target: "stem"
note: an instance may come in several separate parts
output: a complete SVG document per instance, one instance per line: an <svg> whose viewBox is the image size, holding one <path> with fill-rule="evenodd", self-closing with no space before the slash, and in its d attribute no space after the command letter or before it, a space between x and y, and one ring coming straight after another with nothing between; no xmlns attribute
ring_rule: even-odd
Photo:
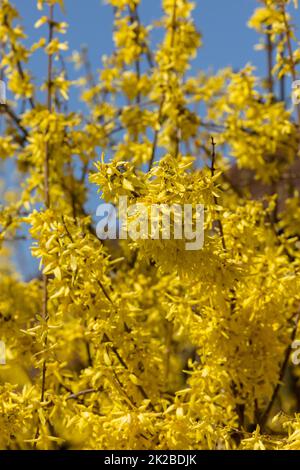
<svg viewBox="0 0 300 470"><path fill-rule="evenodd" d="M1 107L3 106L5 112L11 119L16 125L19 129L24 135L24 139L27 139L28 135L28 132L25 127L22 126L21 121L21 120L13 110L8 104L3 104L5 105L1 105Z"/></svg>
<svg viewBox="0 0 300 470"><path fill-rule="evenodd" d="M116 356L122 366L128 371L129 371L129 367L128 366L120 354L117 348L118 347L115 347L112 341L108 336L106 333L104 333L103 338L105 342L109 342L110 344L110 348L112 351ZM143 387L140 385L136 385L136 386L140 392L144 400L145 399L149 399L149 398ZM148 405L152 407L152 404L151 403Z"/></svg>
<svg viewBox="0 0 300 470"><path fill-rule="evenodd" d="M274 390L270 401L266 409L261 417L259 421L260 426L262 430L265 426L267 422L275 401L277 397L282 384L288 363L290 355L292 348L292 344L295 339L299 321L300 315L299 313L296 317L294 326L292 332L289 346L287 348L283 362L280 370L278 382Z"/></svg>
<svg viewBox="0 0 300 470"><path fill-rule="evenodd" d="M283 102L285 102L285 76L283 75L280 80L280 100ZM281 54L281 59L284 60L285 52L285 46L283 46L284 48ZM284 39L284 35L281 35L281 40L284 44L283 37Z"/></svg>
<svg viewBox="0 0 300 470"><path fill-rule="evenodd" d="M50 149L48 139L45 146L44 176L44 204L47 210L50 206L49 181L49 171ZM52 79L53 59L52 54L49 54L48 61L47 91L47 108L50 113L52 112ZM48 276L43 273L43 305L42 316L47 326L47 323L49 318L48 307ZM42 369L42 380L40 402L44 401L46 386L46 382L47 362L44 358ZM50 5L49 24L49 33L48 44L52 41L53 37L54 27L53 17L54 9L54 5ZM40 432L40 421L36 431L35 439L38 439ZM48 343L47 331L44 342L44 348L46 348ZM36 450L37 441L33 445Z"/></svg>
<svg viewBox="0 0 300 470"><path fill-rule="evenodd" d="M151 155L149 163L148 172L152 168L155 158L156 151L158 139L159 129L155 129L153 142L152 147ZM159 126L161 124L162 116L162 111L164 104L165 98L163 94L158 113L158 122Z"/></svg>
<svg viewBox="0 0 300 470"><path fill-rule="evenodd" d="M244 424L245 414L245 404L236 404L235 410L238 416L239 428L242 428ZM215 166L216 154L215 150L216 144L213 137L211 137L212 148L211 163L211 175L213 179L215 172ZM229 300L231 314L233 314L235 309L236 304L236 300L235 287L230 288L230 292L232 296ZM221 237L223 250L227 251L226 243L225 242L223 226L221 221L218 216L217 220L216 220ZM232 392L235 399L238 397L238 393L236 385L232 380L231 385ZM213 196L214 203L217 205L218 202L216 196Z"/></svg>
<svg viewBox="0 0 300 470"><path fill-rule="evenodd" d="M49 162L50 154L49 147L49 143L47 140L46 145L45 159L44 166L44 195L45 205L48 209L50 205L49 182ZM48 59L47 90L47 108L50 113L52 112L52 79L53 57L50 53ZM53 17L54 6L52 5L50 6L49 27L49 32L48 45L52 41L53 37L54 28Z"/></svg>
<svg viewBox="0 0 300 470"><path fill-rule="evenodd" d="M17 60L16 64L18 72L21 78L24 80L25 75L24 74L23 68L21 63L20 60ZM18 55L15 45L12 42L11 45L11 49L16 58ZM8 22L7 16L5 16L3 24L4 24L9 30L10 26ZM35 107L32 97L31 96L28 100L30 104L32 109Z"/></svg>
<svg viewBox="0 0 300 470"><path fill-rule="evenodd" d="M175 41L176 25L177 17L176 19L177 11L177 0L174 0L173 8L172 21L172 29L171 44L171 48L174 48Z"/></svg>
<svg viewBox="0 0 300 470"><path fill-rule="evenodd" d="M140 25L137 7L135 4L133 9L129 7L130 17L130 22L132 26L136 21L135 33L136 35L136 45L139 46L139 33ZM139 86L141 73L140 61L140 57L137 57L135 61L136 74L137 76L138 84ZM137 93L136 102L138 104L140 104L141 98L140 92Z"/></svg>
<svg viewBox="0 0 300 470"><path fill-rule="evenodd" d="M102 387L98 388L92 388L80 391L80 392L72 394L68 397L67 398L66 400L76 399L82 396L90 394L95 393L102 391Z"/></svg>
<svg viewBox="0 0 300 470"><path fill-rule="evenodd" d="M81 53L83 65L85 69L86 79L90 89L94 89L96 88L96 84L93 73L92 67L89 59L87 47L82 47ZM93 102L94 106L100 105L101 104L101 100L99 96L95 95L93 95Z"/></svg>
<svg viewBox="0 0 300 470"><path fill-rule="evenodd" d="M273 46L269 32L272 29L269 25L268 30L268 31L266 35L266 47L267 53L268 73L268 89L269 93L273 95L274 93L274 84L272 72L273 66Z"/></svg>
<svg viewBox="0 0 300 470"><path fill-rule="evenodd" d="M216 144L213 137L211 137L212 149L211 168L211 174L212 178L214 177L215 173L215 164L216 154L215 150ZM217 223L218 227L221 237L223 250L226 251L226 247L224 235L223 226L221 221L218 217L217 219ZM217 199L215 195L213 195L213 199L215 204L217 205L218 203Z"/></svg>
<svg viewBox="0 0 300 470"><path fill-rule="evenodd" d="M285 29L287 46L290 65L292 78L294 82L295 81L297 80L296 65L293 54L293 52L290 34L290 27L288 23L284 1L282 1L280 5L284 23ZM297 104L296 106L299 129L299 133L300 131L300 104Z"/></svg>

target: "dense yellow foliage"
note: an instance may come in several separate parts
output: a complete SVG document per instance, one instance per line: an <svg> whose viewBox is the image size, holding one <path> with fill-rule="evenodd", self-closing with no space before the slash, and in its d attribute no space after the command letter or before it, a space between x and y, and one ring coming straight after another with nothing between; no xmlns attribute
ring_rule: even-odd
<svg viewBox="0 0 300 470"><path fill-rule="evenodd" d="M151 27L162 28L165 37L155 48L151 45L151 28L140 24L138 0L107 0L114 9L114 54L104 59L96 78L91 74L86 51L72 53L73 63L84 72L81 80L69 81L63 63L69 47L63 36L68 25L55 19L56 10L63 9L63 0L39 0L41 39L27 49L16 9L9 0L2 0L0 12L1 69L14 100L0 106L7 123L0 139L0 158L16 170L22 183L16 196L1 180L0 339L6 343L6 365L0 365L0 448L10 449L300 449L299 368L290 361L291 345L297 334L300 299L300 222L299 197L291 169L299 157L300 109L288 110L282 98L276 97L274 83L288 76L295 80L300 51L296 47L291 12L295 2L280 0L263 0L249 22L276 57L267 83L262 83L248 63L242 71L222 70L215 75L191 73L190 64L202 42L192 17L193 3L188 0L162 0L163 17ZM106 202L117 203L118 197L126 195L132 203L156 204L163 203L202 203L205 208L205 237L203 250L186 251L181 240L128 240L103 242L96 237L93 215L86 210L92 186L96 188ZM32 237L31 254L40 260L41 277L27 282L15 271L11 259L12 241L24 236ZM229 169L232 164L250 172L264 189L259 198L230 179ZM45 52L48 69L46 83L36 84L28 68L28 61L40 48ZM81 100L86 104L86 113L67 111L68 93L72 86L82 86ZM217 155L212 152L211 136L215 138ZM280 190L288 178L289 192Z"/></svg>

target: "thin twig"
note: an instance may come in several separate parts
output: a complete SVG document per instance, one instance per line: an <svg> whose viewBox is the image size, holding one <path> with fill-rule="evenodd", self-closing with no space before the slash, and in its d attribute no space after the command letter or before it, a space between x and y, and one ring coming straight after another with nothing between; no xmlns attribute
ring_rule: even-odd
<svg viewBox="0 0 300 470"><path fill-rule="evenodd" d="M158 140L159 131L160 131L157 127L154 132L154 135L152 147L151 154L149 162L148 171L150 171L153 165L155 158L156 151ZM165 97L163 94L158 112L158 123L159 127L161 125L162 115L163 106L164 106Z"/></svg>
<svg viewBox="0 0 300 470"><path fill-rule="evenodd" d="M28 132L25 127L21 124L21 120L14 111L8 104L0 105L0 109L4 109L4 111L11 119L16 125L19 129L24 135L24 138L27 139L28 137Z"/></svg>
<svg viewBox="0 0 300 470"><path fill-rule="evenodd" d="M131 25L135 23L134 33L135 31L135 41L137 46L139 46L139 33L140 27L138 14L137 7L136 3L132 9L129 5L130 21ZM138 56L135 61L135 65L137 78L138 87L139 86L141 74L140 60L140 56ZM137 93L136 99L136 103L139 104L141 100L141 95L139 90Z"/></svg>
<svg viewBox="0 0 300 470"><path fill-rule="evenodd" d="M287 18L285 5L284 1L281 1L280 5L284 23L285 28L286 40L290 65L291 71L291 73L293 81L297 81L296 65L293 52L290 34L291 34L290 29L290 27ZM300 133L300 104L297 104L296 106L298 121L299 131Z"/></svg>
<svg viewBox="0 0 300 470"><path fill-rule="evenodd" d="M50 207L49 180L49 171L50 149L48 139L45 148L44 175L44 203L46 209ZM48 61L48 70L47 93L47 108L49 112L52 112L52 69L53 59L52 54L49 54ZM49 317L48 308L48 276L43 273L43 307L42 316L47 325ZM46 359L44 359L42 369L42 381L40 402L44 401L46 386L46 382L47 364ZM49 23L49 33L48 44L52 41L54 29L53 17L54 9L54 5L50 5L50 11L48 25ZM36 430L34 447L36 450L37 444L37 440L40 433L40 422L39 422ZM48 336L46 331L44 346L46 349L48 342Z"/></svg>
<svg viewBox="0 0 300 470"><path fill-rule="evenodd" d="M285 102L285 77L283 74L282 77L280 79L280 102L281 100L284 104ZM284 36L282 33L281 38L281 40L283 44L283 49L281 53L281 60L284 61L285 51L285 47L284 42L283 40Z"/></svg>
<svg viewBox="0 0 300 470"><path fill-rule="evenodd" d="M106 333L104 333L103 338L105 342L109 342L110 344L110 348L116 356L118 359L121 365L128 371L129 371L129 367L128 366L120 354L118 350L113 344L111 340ZM138 385L135 386L138 388L144 399L149 399L148 395L147 394L142 386L138 384Z"/></svg>
<svg viewBox="0 0 300 470"><path fill-rule="evenodd" d="M100 388L92 388L80 391L81 392L74 393L69 396L68 396L66 400L76 399L82 396L89 395L87 394L97 393L101 391L102 391L102 387L98 387Z"/></svg>
<svg viewBox="0 0 300 470"><path fill-rule="evenodd" d="M85 69L87 83L89 84L91 90L96 88L96 84L93 73L91 64L89 59L87 47L82 47L81 52L81 57L83 65ZM93 101L95 106L100 104L102 102L101 101L97 95L93 94Z"/></svg>
<svg viewBox="0 0 300 470"><path fill-rule="evenodd" d="M271 34L271 26L269 26L268 29L266 36L266 47L267 53L268 73L268 81L267 79L269 93L272 95L274 94L274 84L272 72L273 68L273 46L270 34Z"/></svg>
<svg viewBox="0 0 300 470"><path fill-rule="evenodd" d="M259 421L260 426L262 430L263 430L268 420L269 416L274 404L277 397L283 381L288 363L290 355L292 348L292 344L296 337L300 314L297 314L291 336L290 343L287 348L285 355L284 360L281 367L277 384L274 390L270 401L266 409L262 415Z"/></svg>
<svg viewBox="0 0 300 470"><path fill-rule="evenodd" d="M174 48L175 42L175 38L177 22L177 17L176 19L177 13L177 0L173 0L174 3L173 4L172 23L172 27L171 44L171 48Z"/></svg>
<svg viewBox="0 0 300 470"><path fill-rule="evenodd" d="M215 150L216 144L213 137L211 137L212 149L211 168L211 174L212 178L214 177L215 173L215 164L216 154ZM226 247L224 235L223 226L221 221L219 217L218 217L216 221L220 234L221 237L223 250L226 251ZM218 205L217 197L213 194L213 198L215 205Z"/></svg>

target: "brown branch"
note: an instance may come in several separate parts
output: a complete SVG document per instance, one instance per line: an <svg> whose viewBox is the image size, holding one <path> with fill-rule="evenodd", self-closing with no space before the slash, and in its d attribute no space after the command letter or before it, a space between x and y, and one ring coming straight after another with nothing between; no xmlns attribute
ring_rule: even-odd
<svg viewBox="0 0 300 470"><path fill-rule="evenodd" d="M27 236L23 235L19 235L9 238L2 238L1 241L8 242L22 241L31 240L31 238Z"/></svg>
<svg viewBox="0 0 300 470"><path fill-rule="evenodd" d="M49 171L50 149L48 140L47 139L45 150L44 173L44 203L46 209L50 207L49 180ZM48 68L47 91L47 108L50 113L52 112L52 75L53 59L52 54L49 54L48 59ZM48 276L43 273L43 305L42 316L47 325L49 317L48 308ZM46 359L44 359L42 369L42 380L40 402L44 401L46 386L46 380L47 364ZM54 11L54 5L50 5L50 11L48 25L49 23L49 31L48 44L52 41L53 37L54 29L53 15ZM36 449L38 439L40 432L40 422L39 422L36 430L34 448ZM46 349L48 342L48 336L46 331L44 346Z"/></svg>
<svg viewBox="0 0 300 470"><path fill-rule="evenodd" d="M291 32L286 13L286 10L284 1L281 1L280 6L285 28L286 40L290 65L292 78L294 82L295 81L297 80L296 65L294 58L291 40ZM300 133L300 104L296 105L299 130Z"/></svg>
<svg viewBox="0 0 300 470"><path fill-rule="evenodd" d="M274 84L272 72L273 68L273 46L270 34L271 34L271 26L269 26L268 29L266 36L266 48L267 54L268 74L268 80L267 78L268 90L271 95L275 94L274 93Z"/></svg>
<svg viewBox="0 0 300 470"><path fill-rule="evenodd" d="M102 386L98 388L92 388L80 391L81 392L74 393L69 396L68 396L66 400L76 399L82 396L89 395L87 394L97 393L103 390Z"/></svg>
<svg viewBox="0 0 300 470"><path fill-rule="evenodd" d="M4 111L11 119L16 125L19 129L24 135L24 137L26 140L28 136L28 132L25 127L21 124L21 120L13 110L8 104L2 104L1 106L0 104L0 109L4 109Z"/></svg>
<svg viewBox="0 0 300 470"><path fill-rule="evenodd" d="M280 101L285 102L285 76L283 75L280 80ZM285 51L285 47L283 44L283 50L281 54L281 59L284 60ZM281 35L281 39L283 40L283 35ZM281 41L283 42L285 41Z"/></svg>
<svg viewBox="0 0 300 470"><path fill-rule="evenodd" d="M111 349L114 353L123 367L128 371L129 371L129 367L128 366L120 354L118 350L113 344L111 340L106 333L104 333L103 338L105 341L111 343L110 346ZM136 385L136 386L142 395L144 399L149 399L149 398L143 387L140 385Z"/></svg>
<svg viewBox="0 0 300 470"><path fill-rule="evenodd" d="M82 61L85 71L86 76L86 80L90 88L91 89L96 88L96 83L94 77L90 60L89 61L88 51L86 47L82 47L81 50L81 57ZM100 105L101 101L101 100L99 96L97 95L93 95L93 102L94 106Z"/></svg>
<svg viewBox="0 0 300 470"><path fill-rule="evenodd" d="M212 148L211 163L211 169L210 167L212 179L214 177L215 173L215 164L216 154L215 150L216 144L213 137L211 137ZM221 237L223 250L226 251L226 247L224 235L223 226L221 221L219 217L216 220L220 234ZM218 205L217 197L213 194L213 198L215 205Z"/></svg>
<svg viewBox="0 0 300 470"><path fill-rule="evenodd" d="M266 409L260 418L259 423L262 430L263 430L268 420L269 416L279 392L284 378L289 359L292 348L292 344L296 337L300 314L298 313L295 319L295 323L291 334L290 343L287 348L282 366L281 366L279 375L278 382L274 390L270 401Z"/></svg>
<svg viewBox="0 0 300 470"><path fill-rule="evenodd" d="M50 154L49 147L49 143L47 140L46 147L46 152L44 166L44 192L45 206L48 208L50 205L49 179L49 162ZM48 59L47 87L47 108L50 113L52 112L52 85L53 87L52 78L53 58L52 54L49 54ZM53 38L54 27L53 18L53 13L54 7L53 5L50 6L49 29L48 44L50 44Z"/></svg>
<svg viewBox="0 0 300 470"><path fill-rule="evenodd" d="M22 65L19 59L17 62L17 68L20 76L24 81L25 76ZM28 100L30 104L32 109L35 107L34 102L31 96L30 98L29 96ZM15 44L11 44L12 50L15 55L17 55L17 51L14 45Z"/></svg>
<svg viewBox="0 0 300 470"><path fill-rule="evenodd" d="M129 5L130 22L132 26L135 22L136 23L135 28L135 41L137 46L139 46L139 32L140 26L138 14L137 6L136 3L132 9ZM139 85L141 73L140 60L140 56L138 56L135 61L135 66L138 84ZM139 91L138 91L136 99L136 103L139 104L141 100L141 96Z"/></svg>
<svg viewBox="0 0 300 470"><path fill-rule="evenodd" d="M156 151L158 139L159 131L159 129L156 129L155 128L153 141L151 154L148 169L148 171L150 171L153 165L155 158ZM165 100L165 96L163 94L162 98L158 112L158 123L159 127L161 125L162 117L162 112Z"/></svg>
<svg viewBox="0 0 300 470"><path fill-rule="evenodd" d="M239 428L241 428L244 426L245 412L245 405L243 404L236 403L235 410L238 416ZM214 177L215 173L215 166L216 154L215 150L216 144L213 137L211 137L212 148L211 161L211 165L210 169L212 178ZM231 314L233 314L235 309L236 303L236 299L235 286L230 289L230 294L233 296L229 298L229 301ZM224 234L223 226L219 216L216 221L219 231L221 237L223 250L227 251ZM231 389L235 400L238 396L238 392L237 387L233 380L232 379L231 385ZM213 199L216 206L218 203L216 196L213 195Z"/></svg>
<svg viewBox="0 0 300 470"><path fill-rule="evenodd" d="M103 293L108 301L112 304L113 304L113 302L106 290L101 281L97 279L97 282Z"/></svg>
<svg viewBox="0 0 300 470"><path fill-rule="evenodd" d="M173 48L175 44L175 39L176 27L177 17L176 19L177 11L177 0L173 0L173 6L172 23L172 27L171 44L171 48Z"/></svg>
<svg viewBox="0 0 300 470"><path fill-rule="evenodd" d="M23 81L25 77L25 76L22 65L20 61L21 60L17 60L16 65L17 65L17 69L19 74L22 79ZM32 109L36 106L35 105L32 97L31 96L28 100L30 104ZM15 46L12 42L11 44L11 48L13 53L17 56L17 51ZM9 29L10 25L9 27L7 16L6 18L5 16L3 24Z"/></svg>

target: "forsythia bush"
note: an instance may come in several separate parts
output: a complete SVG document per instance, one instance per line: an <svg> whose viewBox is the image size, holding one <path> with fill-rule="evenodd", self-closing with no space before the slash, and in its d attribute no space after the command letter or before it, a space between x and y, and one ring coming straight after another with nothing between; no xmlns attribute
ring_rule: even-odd
<svg viewBox="0 0 300 470"><path fill-rule="evenodd" d="M105 56L97 77L92 74L86 50L73 53L72 59L83 78L69 80L65 65L69 47L63 36L68 24L55 20L60 10L64 11L63 0L37 0L41 16L35 27L41 30L41 39L29 47L16 9L10 0L2 0L0 14L1 77L7 84L9 100L0 106L4 123L0 140L1 164L18 175L20 186L13 191L1 176L0 340L6 345L6 364L0 365L0 448L10 449L300 449L300 369L291 359L300 310L300 214L296 172L300 138L300 108L285 104L284 79L296 81L300 52L296 41L291 11L298 6L290 0L261 0L248 24L261 35L260 47L268 57L268 79L259 81L251 64L238 72L228 68L213 75L201 71L192 76L190 64L202 42L192 17L193 3L188 0L162 0L163 17L152 25L142 25L139 15L140 0L107 0L114 12L113 37L116 51L109 57ZM204 205L204 247L198 251L187 251L182 240L99 240L95 230L95 214L87 209L94 187L106 202L117 204L119 196L126 196L131 204L187 203ZM41 276L25 282L13 267L13 247L23 238L30 239L31 254L40 260ZM36 83L29 69L30 57L45 52L45 83ZM68 93L73 87L80 87L84 110L75 112L68 109ZM154 46L150 38L153 27L163 31L163 40ZM233 166L240 175L251 175L249 184L231 176Z"/></svg>

